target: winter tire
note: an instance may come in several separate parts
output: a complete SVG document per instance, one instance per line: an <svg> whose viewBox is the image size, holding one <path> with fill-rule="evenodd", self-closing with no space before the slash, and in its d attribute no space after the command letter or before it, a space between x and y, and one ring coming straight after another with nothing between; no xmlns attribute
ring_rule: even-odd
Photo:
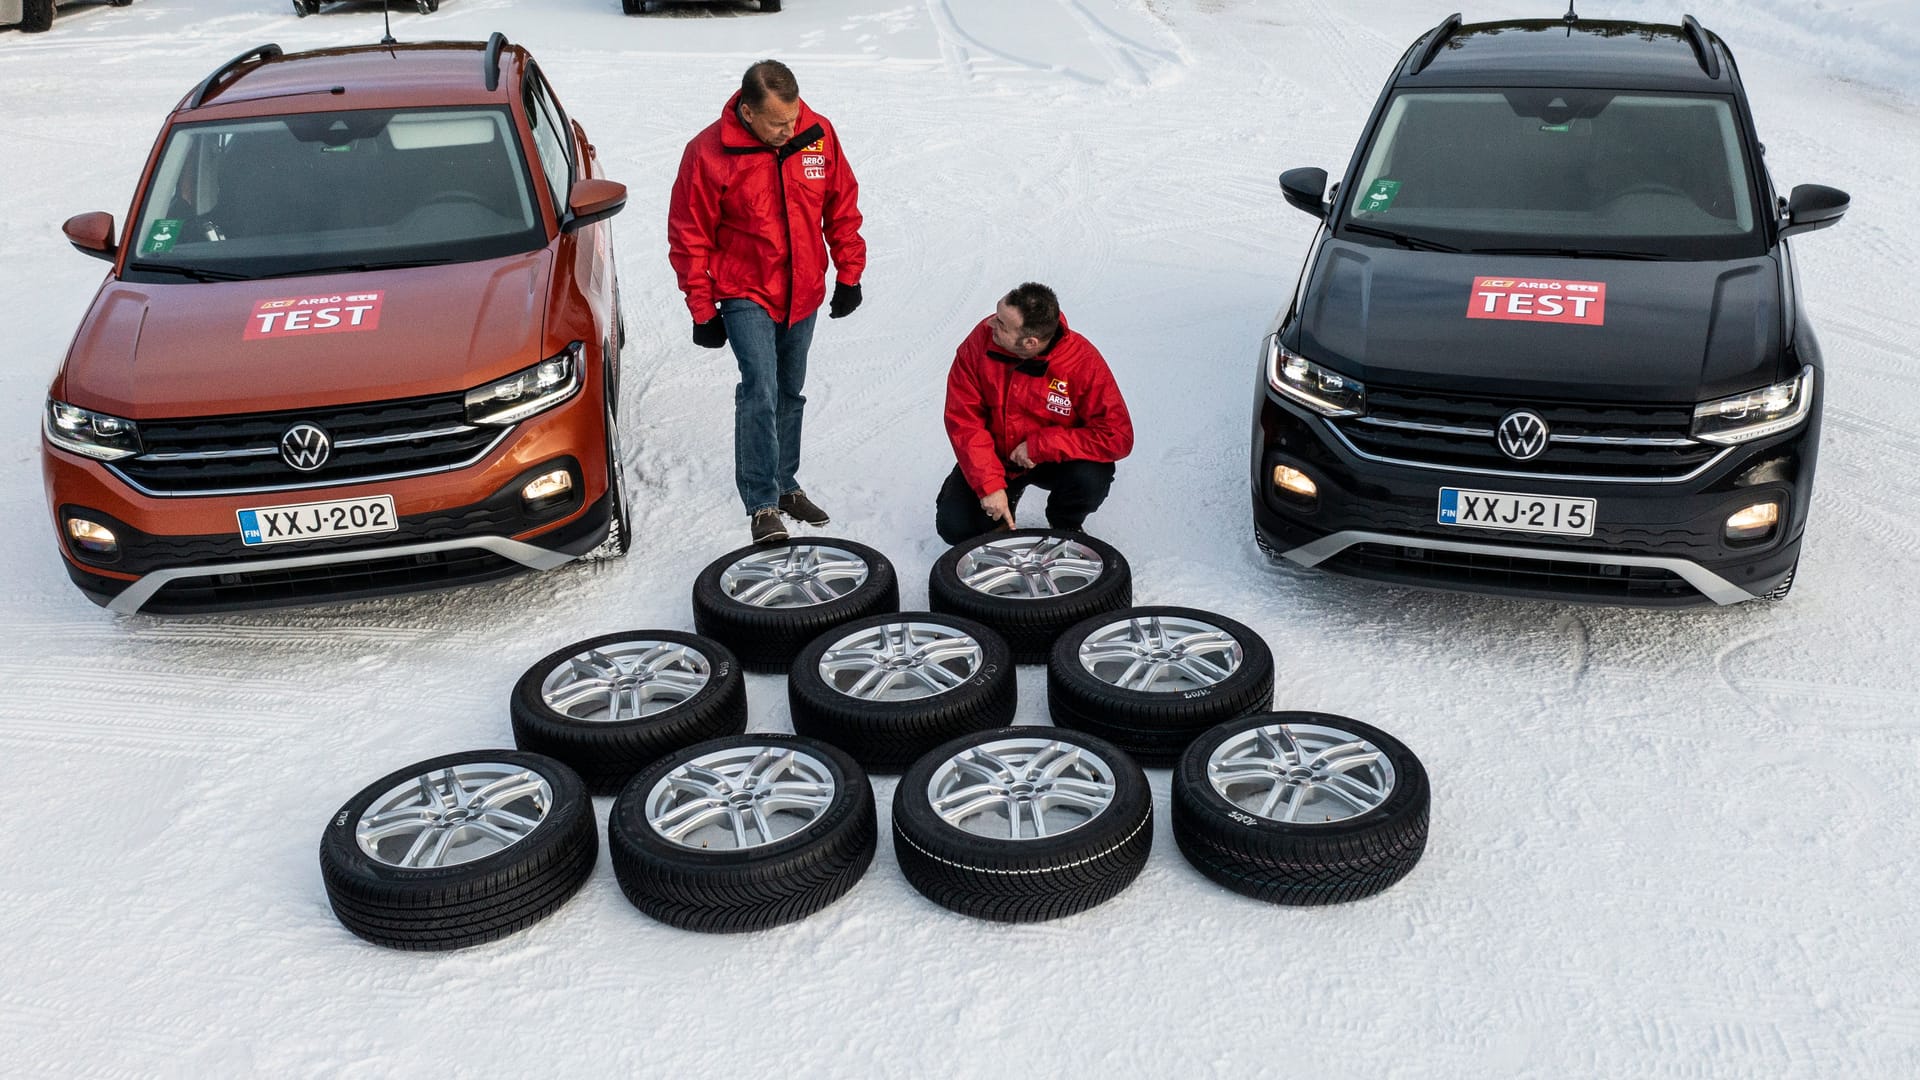
<svg viewBox="0 0 1920 1080"><path fill-rule="evenodd" d="M615 407L611 395L608 402L606 419L607 469L609 499L608 531L604 540L584 556L584 560L597 561L623 557L629 552L632 537L625 474L624 460L620 447Z"/></svg>
<svg viewBox="0 0 1920 1080"><path fill-rule="evenodd" d="M562 762L537 754L495 748L447 755L398 770L364 789L337 812L322 837L320 859L323 879L333 913L349 931L373 943L403 950L450 950L494 940L529 926L557 910L591 874L599 849L590 799L579 778Z"/></svg>
<svg viewBox="0 0 1920 1080"><path fill-rule="evenodd" d="M759 10L764 13L776 13L782 10L782 0L759 0Z"/></svg>
<svg viewBox="0 0 1920 1080"><path fill-rule="evenodd" d="M1797 572L1798 563L1797 558L1785 577L1772 589L1760 596L1761 601L1774 602L1783 600L1788 596L1792 589Z"/></svg>
<svg viewBox="0 0 1920 1080"><path fill-rule="evenodd" d="M54 15L54 0L23 0L21 11L21 20L17 28L23 33L36 33L50 30Z"/></svg>
<svg viewBox="0 0 1920 1080"><path fill-rule="evenodd" d="M725 643L749 671L778 673L787 671L795 656L810 641L835 626L860 617L899 610L898 587L893 565L876 550L850 541L824 538L805 538L738 548L705 567L693 585L692 604L696 631Z"/></svg>
<svg viewBox="0 0 1920 1080"><path fill-rule="evenodd" d="M1048 669L1048 705L1054 724L1102 736L1124 748L1145 766L1170 767L1193 738L1222 721L1271 709L1274 671L1272 653L1264 641L1245 625L1213 613L1181 607L1138 607L1098 615L1069 628L1054 645Z"/></svg>
<svg viewBox="0 0 1920 1080"><path fill-rule="evenodd" d="M644 5L641 0L622 0L622 9L624 14L629 15L635 15L643 13L644 9Z"/></svg>
<svg viewBox="0 0 1920 1080"><path fill-rule="evenodd" d="M419 14L431 14L438 11L439 5L439 0L417 0L416 6Z"/></svg>
<svg viewBox="0 0 1920 1080"><path fill-rule="evenodd" d="M616 876L627 898L646 915L678 928L708 932L739 932L771 928L810 916L845 894L864 875L876 850L877 826L873 794L867 776L855 759L833 746L799 736L753 733L710 741L675 752L636 775L615 801L609 818L609 849Z"/></svg>
<svg viewBox="0 0 1920 1080"><path fill-rule="evenodd" d="M1112 898L1133 881L1147 861L1152 842L1151 801L1145 774L1122 749L1091 735L1042 727L1012 727L962 736L935 749L909 768L896 787L892 817L896 855L907 880L930 901L962 914L1001 922L1033 922L1079 913Z"/></svg>
<svg viewBox="0 0 1920 1080"><path fill-rule="evenodd" d="M637 630L597 636L559 649L532 666L517 682L510 697L510 715L516 743L522 750L553 756L576 770L593 794L615 795L635 773L670 752L698 742L747 730L747 710L744 680L737 659L719 642L673 630Z"/></svg>
<svg viewBox="0 0 1920 1080"><path fill-rule="evenodd" d="M839 625L800 650L788 677L792 722L796 733L827 741L845 750L871 772L901 772L929 750L959 735L1011 725L1016 705L1016 678L1008 648L996 632L972 620L928 613L894 613L863 618Z"/></svg>
<svg viewBox="0 0 1920 1080"><path fill-rule="evenodd" d="M930 606L934 611L956 614L985 623L1005 636L1017 664L1047 664L1054 641L1068 628L1089 616L1130 606L1132 599L1131 569L1122 555L1108 543L1080 533L1043 529L1027 529L985 534L956 545L936 562L929 577Z"/></svg>
<svg viewBox="0 0 1920 1080"><path fill-rule="evenodd" d="M1186 748L1173 775L1171 825L1179 849L1202 874L1232 890L1261 900L1288 905L1321 905L1358 899L1378 893L1404 877L1420 859L1427 841L1430 790L1424 766L1402 742L1376 727L1343 717L1307 712L1279 712L1235 719L1207 731Z"/></svg>

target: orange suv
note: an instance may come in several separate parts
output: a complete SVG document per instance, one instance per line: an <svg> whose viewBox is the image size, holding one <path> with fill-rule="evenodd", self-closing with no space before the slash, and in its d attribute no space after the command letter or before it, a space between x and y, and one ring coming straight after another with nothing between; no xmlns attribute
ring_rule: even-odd
<svg viewBox="0 0 1920 1080"><path fill-rule="evenodd" d="M626 187L601 178L594 146L567 116L531 56L496 33L489 42L353 47L287 55L271 44L236 57L199 84L171 113L150 155L121 240L108 213L79 214L63 226L73 246L112 265L51 385L42 432L45 487L67 572L85 595L117 612L189 612L344 600L470 583L625 551L629 539L616 422L620 319L609 223L626 201Z"/></svg>

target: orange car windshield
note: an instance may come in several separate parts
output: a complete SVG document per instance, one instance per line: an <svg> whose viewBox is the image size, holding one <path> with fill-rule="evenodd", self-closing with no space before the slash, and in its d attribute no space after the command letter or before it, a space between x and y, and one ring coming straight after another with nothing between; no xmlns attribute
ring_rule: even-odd
<svg viewBox="0 0 1920 1080"><path fill-rule="evenodd" d="M207 279L230 279L477 260L534 250L547 241L533 204L528 171L507 112L495 108L438 109L320 113L181 125L170 136L132 233L129 272L188 271Z"/></svg>

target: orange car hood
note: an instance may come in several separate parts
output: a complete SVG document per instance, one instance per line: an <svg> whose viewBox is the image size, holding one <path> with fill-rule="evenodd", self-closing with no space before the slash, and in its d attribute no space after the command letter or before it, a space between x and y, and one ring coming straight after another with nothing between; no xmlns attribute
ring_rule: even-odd
<svg viewBox="0 0 1920 1080"><path fill-rule="evenodd" d="M543 322L552 254L544 249L520 256L433 267L223 283L139 284L111 280L96 299L65 364L62 394L72 404L132 419L261 412L439 394L474 387L543 359Z"/></svg>

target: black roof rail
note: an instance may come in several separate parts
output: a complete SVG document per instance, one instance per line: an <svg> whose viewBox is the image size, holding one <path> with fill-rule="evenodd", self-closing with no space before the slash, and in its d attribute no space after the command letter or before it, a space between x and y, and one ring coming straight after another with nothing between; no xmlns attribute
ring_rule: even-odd
<svg viewBox="0 0 1920 1080"><path fill-rule="evenodd" d="M191 110L200 107L213 90L217 81L253 60L266 61L282 56L283 50L279 45L271 43L254 47L223 64L198 85L189 97L186 107Z"/></svg>
<svg viewBox="0 0 1920 1080"><path fill-rule="evenodd" d="M486 45L484 60L485 87L489 92L498 89L500 74L500 60L501 52L508 43L503 33L497 31L492 33Z"/></svg>
<svg viewBox="0 0 1920 1080"><path fill-rule="evenodd" d="M1701 67L1708 77L1715 80L1719 79L1721 74L1719 59L1705 30L1694 16L1688 14L1683 17L1682 24L1685 35L1696 54Z"/></svg>
<svg viewBox="0 0 1920 1080"><path fill-rule="evenodd" d="M1402 74L1408 76L1417 75L1429 65L1450 35L1462 25L1462 15L1458 11L1448 16L1417 45Z"/></svg>

